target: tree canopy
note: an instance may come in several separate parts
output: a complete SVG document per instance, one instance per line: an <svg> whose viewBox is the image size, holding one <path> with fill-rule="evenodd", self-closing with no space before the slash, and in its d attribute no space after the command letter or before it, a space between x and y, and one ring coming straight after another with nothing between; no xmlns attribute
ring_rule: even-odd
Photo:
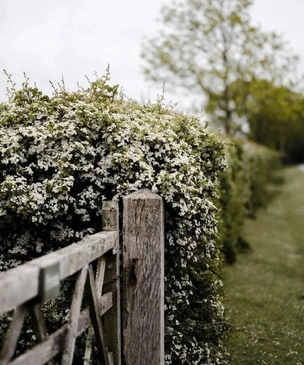
<svg viewBox="0 0 304 365"><path fill-rule="evenodd" d="M169 87L186 88L188 93L201 96L202 103L212 114L213 118L221 123L227 133L233 134L241 128L237 118L240 114L238 98L247 98L246 88L240 91L236 86L240 87L256 79L265 80L276 87L282 84L288 87L293 87L296 82L297 57L289 48L288 44L276 32L265 32L253 24L250 13L253 0L176 0L169 5L163 6L160 19L162 26L156 35L146 40L143 45L142 56L145 62L143 67L145 75L149 80L166 82ZM236 82L242 79L242 83Z"/></svg>
<svg viewBox="0 0 304 365"><path fill-rule="evenodd" d="M247 87L247 96L244 105L244 113L247 117L247 119L250 129L249 138L259 143L279 151L288 156L289 160L296 162L301 162L304 158L304 97L301 93L295 92L284 86L275 86L266 80L253 80Z"/></svg>

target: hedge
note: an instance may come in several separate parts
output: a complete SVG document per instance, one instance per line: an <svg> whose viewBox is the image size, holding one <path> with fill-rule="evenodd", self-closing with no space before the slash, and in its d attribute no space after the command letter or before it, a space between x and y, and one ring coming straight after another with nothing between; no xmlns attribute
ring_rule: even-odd
<svg viewBox="0 0 304 365"><path fill-rule="evenodd" d="M37 87L31 87L27 79L20 90L11 88L8 101L0 105L0 257L0 272L65 246L99 230L103 200L117 199L143 187L149 188L164 198L166 211L165 263L166 327L166 365L205 364L228 364L228 356L223 343L230 326L225 320L222 302L222 284L220 273L223 251L228 262L233 262L240 247L244 245L241 232L245 217L254 215L257 208L265 203L265 186L271 179L280 157L265 148L243 141L224 142L204 127L197 118L175 113L159 103L142 105L119 98L117 86L110 86L107 76L90 83L88 89L80 88L74 92L68 92L62 84L51 96L44 95ZM48 304L48 326L67 320L68 312L58 310L56 301ZM4 319L0 326L0 341L7 324ZM32 334L30 329L26 338L25 345Z"/></svg>
<svg viewBox="0 0 304 365"><path fill-rule="evenodd" d="M251 249L250 245L243 239L242 234L243 225L246 218L255 218L256 210L267 205L269 201L268 185L275 182L277 178L277 172L281 166L281 154L267 148L248 141L235 139L227 143L226 151L226 155L228 159L228 167L225 172L221 173L220 178L221 191L219 203L221 215L221 221L220 228L224 255L227 263L231 264L235 262L237 257L238 252Z"/></svg>
<svg viewBox="0 0 304 365"><path fill-rule="evenodd" d="M3 271L67 245L97 231L100 227L100 218L103 201L118 198L145 186L164 197L166 212L165 263L166 282L165 286L166 304L166 365L203 364L228 364L223 341L229 326L224 317L224 309L221 302L222 284L220 277L220 250L218 232L218 176L226 167L224 143L202 126L197 118L177 114L165 108L159 103L152 105L141 105L118 98L116 86L109 86L107 76L90 83L88 88L69 92L62 86L50 96L45 95L36 87L31 87L26 79L21 90L11 89L9 100L0 107L0 269ZM66 318L67 313L56 315L49 313L49 324ZM1 333L7 324L3 321Z"/></svg>

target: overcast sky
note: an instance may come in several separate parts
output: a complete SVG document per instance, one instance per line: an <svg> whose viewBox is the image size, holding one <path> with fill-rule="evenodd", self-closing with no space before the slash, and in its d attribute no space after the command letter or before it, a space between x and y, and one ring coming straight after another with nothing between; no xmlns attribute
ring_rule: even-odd
<svg viewBox="0 0 304 365"><path fill-rule="evenodd" d="M111 68L112 82L122 85L126 95L139 100L143 97L155 99L156 93L143 78L140 68L140 46L144 36L150 36L157 28L156 19L159 13L161 4L171 2L169 0L32 0L0 0L0 100L5 100L6 79L1 71L5 69L12 74L15 81L20 84L24 71L42 90L50 92L49 80L56 82L60 80L63 73L68 89L75 90L78 82L85 84L85 74L92 78L95 71L101 76L109 63ZM274 30L283 34L290 42L296 52L304 58L304 0L256 0L253 10L253 17L255 22L260 23L262 28L266 30ZM304 61L301 66L304 73Z"/></svg>

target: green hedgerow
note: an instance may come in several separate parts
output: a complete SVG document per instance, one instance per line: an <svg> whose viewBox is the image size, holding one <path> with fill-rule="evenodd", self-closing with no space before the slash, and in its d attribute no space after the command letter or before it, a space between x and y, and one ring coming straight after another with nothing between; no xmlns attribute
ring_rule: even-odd
<svg viewBox="0 0 304 365"><path fill-rule="evenodd" d="M149 188L164 198L166 210L165 266L166 278L166 365L227 364L225 350L222 341L228 329L221 300L220 259L220 248L218 242L218 210L215 203L218 198L218 173L226 168L224 145L217 137L202 126L197 118L176 114L160 105L141 105L119 99L116 86L109 86L107 77L92 82L87 89L81 88L72 94L62 87L49 97L25 82L21 90L12 90L9 101L0 108L0 269L4 271L29 260L65 246L99 230L103 200L116 199L143 187Z"/></svg>
<svg viewBox="0 0 304 365"><path fill-rule="evenodd" d="M250 250L249 244L242 238L242 229L245 219L249 217L254 217L258 208L266 206L269 200L267 188L268 184L273 182L276 173L280 165L280 154L267 148L248 141L234 139L227 144L226 151L228 162L228 167L224 172L220 174L220 180L221 190L219 202L221 221L220 228L223 246L223 252L227 263L233 264L236 260L238 251Z"/></svg>

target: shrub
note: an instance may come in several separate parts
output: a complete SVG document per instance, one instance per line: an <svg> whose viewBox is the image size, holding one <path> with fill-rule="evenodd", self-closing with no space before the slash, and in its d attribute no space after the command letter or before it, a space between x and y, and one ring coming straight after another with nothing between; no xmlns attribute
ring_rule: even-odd
<svg viewBox="0 0 304 365"><path fill-rule="evenodd" d="M245 151L250 171L248 171L250 186L250 198L247 204L248 216L255 217L257 209L266 207L269 202L271 196L270 196L268 188L269 184L281 182L278 178L278 171L281 167L281 154L275 151L263 146L254 143L246 142L243 147Z"/></svg>
<svg viewBox="0 0 304 365"><path fill-rule="evenodd" d="M267 185L275 180L275 175L280 165L280 154L269 149L244 140L233 140L226 146L226 153L228 160L228 168L220 175L221 187L221 192L219 201L221 216L221 234L223 246L223 252L227 263L231 264L235 262L238 251L250 250L250 245L242 238L242 229L245 219L249 217L253 218L258 208L266 206L269 200Z"/></svg>
<svg viewBox="0 0 304 365"><path fill-rule="evenodd" d="M12 90L9 101L3 106L0 115L0 228L2 233L0 239L0 269L5 270L74 242L99 229L102 204L104 200L115 199L146 186L165 199L166 219L165 257L166 263L166 364L226 364L226 356L222 341L228 329L221 300L220 259L220 249L218 241L218 215L215 202L218 197L218 173L225 169L224 145L215 135L203 128L197 119L173 113L160 104L143 106L117 98L117 87L108 86L106 77L92 82L88 88L69 93L61 86L50 98L25 82L21 90Z"/></svg>

